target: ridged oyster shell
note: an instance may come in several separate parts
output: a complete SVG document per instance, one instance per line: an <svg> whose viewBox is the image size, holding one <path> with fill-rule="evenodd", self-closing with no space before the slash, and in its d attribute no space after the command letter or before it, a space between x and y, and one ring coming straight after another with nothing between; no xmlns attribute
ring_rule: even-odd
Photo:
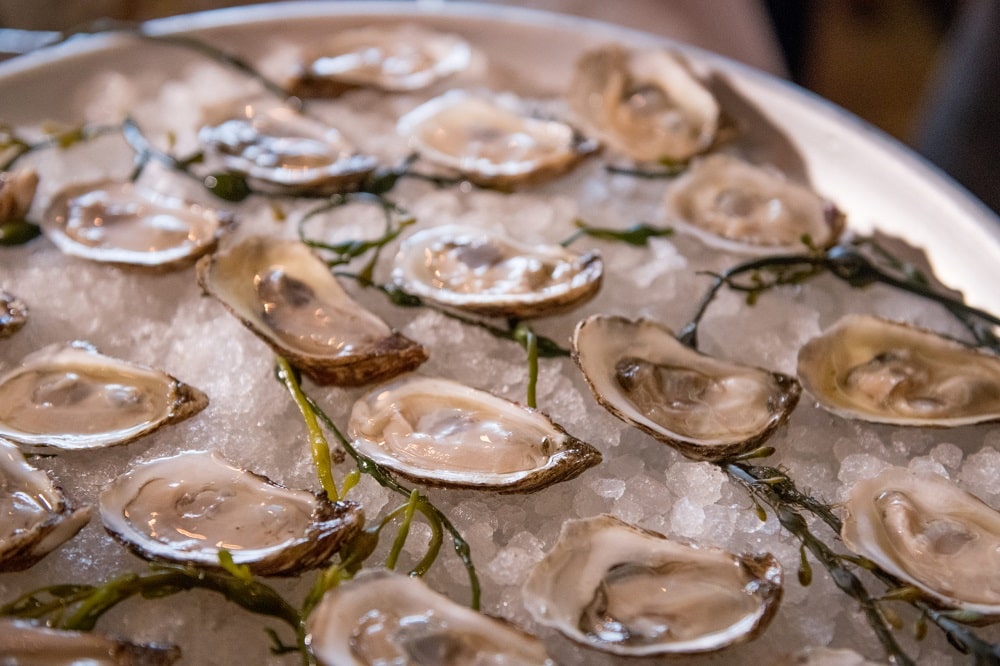
<svg viewBox="0 0 1000 666"><path fill-rule="evenodd" d="M469 226L447 225L417 232L404 241L395 259L392 280L406 292L442 306L451 307L485 316L526 318L551 315L571 309L595 296L600 288L603 275L603 263L598 252L574 253L558 245L526 245L495 232Z"/></svg>
<svg viewBox="0 0 1000 666"><path fill-rule="evenodd" d="M260 236L246 238L228 250L203 259L197 266L198 281L204 290L218 299L236 317L275 351L319 384L358 385L391 377L416 367L426 360L427 354L422 346L391 330L388 325L348 296L322 260L303 243Z"/></svg>
<svg viewBox="0 0 1000 666"><path fill-rule="evenodd" d="M79 450L127 443L165 426L189 418L207 406L208 398L200 391L163 372L104 355L86 342L76 342L66 345L53 345L34 352L23 359L21 364L0 378L0 435L30 449Z"/></svg>
<svg viewBox="0 0 1000 666"><path fill-rule="evenodd" d="M75 508L69 502L61 490L46 473L29 465L20 450L13 444L0 439L0 573L26 569L73 536L86 525L90 518L90 507Z"/></svg>
<svg viewBox="0 0 1000 666"><path fill-rule="evenodd" d="M1000 585L996 573L1000 568L1000 513L943 477L932 473L922 473L898 467L888 467L874 478L860 481L852 488L843 506L845 513L841 535L844 543L851 551L872 561L881 568L907 583L916 587L945 607L973 612L989 617L1000 616Z"/></svg>
<svg viewBox="0 0 1000 666"><path fill-rule="evenodd" d="M535 620L589 647L614 654L631 656L702 653L750 640L764 630L777 610L782 593L782 569L773 555L737 555L715 548L704 548L672 541L660 534L638 528L607 514L590 518L565 522L556 545L533 569L523 587L524 604Z"/></svg>
<svg viewBox="0 0 1000 666"><path fill-rule="evenodd" d="M60 630L37 625L21 620L0 619L0 654L5 665L20 666L40 665L51 666L169 666L181 658L180 650L174 646L137 644L107 637L91 632Z"/></svg>
<svg viewBox="0 0 1000 666"><path fill-rule="evenodd" d="M256 575L286 575L321 565L362 528L363 516L360 506L352 502L330 502L307 491L286 489L263 476L237 468L213 453L189 451L139 464L115 479L100 495L100 515L108 532L145 559L219 568L219 550L227 549L236 564L246 564Z"/></svg>
<svg viewBox="0 0 1000 666"><path fill-rule="evenodd" d="M844 417L896 425L954 427L1000 419L1000 356L906 324L870 316L848 315L802 347L798 356L798 376L804 387L825 409Z"/></svg>
<svg viewBox="0 0 1000 666"><path fill-rule="evenodd" d="M375 664L498 664L524 666L555 666L541 641L504 622L460 605L431 589L421 579L386 571L368 570L327 592L307 621L307 645L321 666L369 666Z"/></svg>
<svg viewBox="0 0 1000 666"><path fill-rule="evenodd" d="M573 356L598 402L616 416L694 459L703 460L721 460L751 450L769 437L772 432L785 421L797 403L801 389L795 378L762 369L733 363L701 354L678 341L669 329L653 321L642 319L634 321L615 316L595 315L578 323L573 336Z"/></svg>
<svg viewBox="0 0 1000 666"><path fill-rule="evenodd" d="M349 435L359 451L384 466L412 480L429 485L492 490L505 493L537 491L549 485L575 477L601 460L601 455L591 446L574 438L540 412L450 380L407 376L373 389L354 404L348 427Z"/></svg>

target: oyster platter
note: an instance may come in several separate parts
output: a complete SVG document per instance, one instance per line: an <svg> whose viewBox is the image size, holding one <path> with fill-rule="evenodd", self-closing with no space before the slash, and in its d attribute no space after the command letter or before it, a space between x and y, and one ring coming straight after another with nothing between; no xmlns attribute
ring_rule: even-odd
<svg viewBox="0 0 1000 666"><path fill-rule="evenodd" d="M0 492L0 664L639 664L643 663L1000 664L1000 299L990 285L1000 258L1000 224L991 212L901 147L824 102L754 70L662 38L553 14L458 4L442 9L407 3L288 3L103 28L0 66Z"/></svg>

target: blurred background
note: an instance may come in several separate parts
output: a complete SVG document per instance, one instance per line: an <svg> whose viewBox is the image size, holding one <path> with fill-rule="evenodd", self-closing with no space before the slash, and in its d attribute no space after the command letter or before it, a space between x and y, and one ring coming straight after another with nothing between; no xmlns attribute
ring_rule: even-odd
<svg viewBox="0 0 1000 666"><path fill-rule="evenodd" d="M999 0L711 0L478 0L495 4L516 5L587 16L669 36L719 53L792 80L843 107L918 150L968 188L995 211L1000 211L1000 6ZM255 4L254 0L89 0L77 3L64 0L0 0L0 51L20 51L26 42L18 42L16 29L65 31L103 16L126 20L141 20L229 6ZM444 5L446 0L412 0L427 5Z"/></svg>

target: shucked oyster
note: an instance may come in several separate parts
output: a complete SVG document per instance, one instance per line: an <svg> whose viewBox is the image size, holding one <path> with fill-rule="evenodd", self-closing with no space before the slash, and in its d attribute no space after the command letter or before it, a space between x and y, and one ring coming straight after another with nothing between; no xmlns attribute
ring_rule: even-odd
<svg viewBox="0 0 1000 666"><path fill-rule="evenodd" d="M181 421L199 412L207 406L208 398L200 391L163 372L103 355L87 343L77 342L67 345L52 345L24 357L21 365L0 378L0 435L27 447L73 450L94 448L130 442L163 426Z"/></svg>
<svg viewBox="0 0 1000 666"><path fill-rule="evenodd" d="M1000 357L990 352L973 348L931 332L900 323L868 316L847 315L822 334L806 343L798 354L798 375L803 385L825 409L842 416L875 422L902 425L952 427L1000 419Z"/></svg>
<svg viewBox="0 0 1000 666"><path fill-rule="evenodd" d="M701 354L679 342L669 329L649 320L632 321L619 317L596 315L578 323L573 338L573 355L599 403L617 416L694 459L719 460L753 449L785 421L798 401L801 388L794 378L757 368L740 365Z"/></svg>
<svg viewBox="0 0 1000 666"><path fill-rule="evenodd" d="M582 137L574 128L563 122L533 118L518 108L519 102L510 97L503 98L472 94L461 90L453 90L414 109L399 120L398 131L409 139L411 145L422 157L438 165L453 169L473 183L490 187L509 188L519 184L537 183L561 175L597 149L597 143Z"/></svg>
<svg viewBox="0 0 1000 666"><path fill-rule="evenodd" d="M662 535L635 527L606 514L587 519L567 521L554 548L535 567L523 587L524 605L537 621L591 648L620 655L636 656L709 652L752 639L764 630L777 610L782 593L782 569L772 555L742 556L713 548L702 548L671 541Z"/></svg>
<svg viewBox="0 0 1000 666"><path fill-rule="evenodd" d="M214 249L220 237L234 219L231 214L206 208L127 182L103 181L70 186L56 195L44 215L42 227L49 238L63 253L95 261L154 270L172 270L189 265L202 255Z"/></svg>
<svg viewBox="0 0 1000 666"><path fill-rule="evenodd" d="M363 571L355 578L328 591L307 621L307 646L322 666L373 666L387 664L406 664L434 666L467 666L491 664L517 666L554 666L541 641L505 623L458 604L431 589L420 579L384 571Z"/></svg>
<svg viewBox="0 0 1000 666"><path fill-rule="evenodd" d="M107 531L146 559L219 567L219 550L227 549L236 564L246 564L256 575L284 575L321 565L360 529L364 520L360 507L352 502L330 502L307 491L286 489L257 474L236 468L212 453L191 451L141 464L115 479L100 495L100 514Z"/></svg>
<svg viewBox="0 0 1000 666"><path fill-rule="evenodd" d="M616 150L624 153L637 162L683 161L708 149L713 143L718 128L720 109L714 97L675 56L664 50L629 51L615 44L585 53L579 60L567 94L571 107L587 128Z"/></svg>
<svg viewBox="0 0 1000 666"><path fill-rule="evenodd" d="M73 508L59 487L55 485L44 471L37 470L28 464L19 449L13 444L0 440L0 573L26 569L73 536L86 525L90 517L90 507Z"/></svg>
<svg viewBox="0 0 1000 666"><path fill-rule="evenodd" d="M349 297L320 258L302 243L265 237L250 237L228 250L203 259L198 265L198 280L204 290L214 296L264 342L315 381L322 384L358 385L390 377L420 365L428 357L423 347L390 329L387 324Z"/></svg>
<svg viewBox="0 0 1000 666"><path fill-rule="evenodd" d="M404 291L440 305L456 308L484 316L525 317L545 316L570 309L596 295L601 285L603 266L599 253L576 254L558 245L525 245L497 233L478 228L450 225L420 231L405 240L395 260L393 279Z"/></svg>
<svg viewBox="0 0 1000 666"><path fill-rule="evenodd" d="M475 389L447 380L409 376L374 389L356 402L352 410L348 429L357 449L380 464L410 479L431 485L494 490L501 492L532 492L557 482L572 478L601 461L601 455L593 447L572 437L541 413Z"/></svg>
<svg viewBox="0 0 1000 666"><path fill-rule="evenodd" d="M58 630L19 620L0 619L0 655L3 659L3 664L13 666L167 666L180 659L180 650L174 646L142 645L114 639L90 632Z"/></svg>
<svg viewBox="0 0 1000 666"><path fill-rule="evenodd" d="M860 481L851 490L844 507L845 513L841 535L845 545L854 552L876 563L879 567L922 591L944 606L989 616L1000 616L1000 514L974 496L962 490L943 477L930 473L919 473L903 468L889 467L874 478Z"/></svg>

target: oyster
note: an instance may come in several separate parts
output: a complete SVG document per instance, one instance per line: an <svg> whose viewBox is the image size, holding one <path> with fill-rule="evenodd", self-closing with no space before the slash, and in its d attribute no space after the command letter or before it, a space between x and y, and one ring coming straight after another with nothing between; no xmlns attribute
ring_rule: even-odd
<svg viewBox="0 0 1000 666"><path fill-rule="evenodd" d="M495 490L501 492L533 492L557 482L572 478L600 462L602 456L593 447L572 437L540 412L449 380L408 376L374 389L357 401L352 410L348 430L358 451L407 478L430 485Z"/></svg>
<svg viewBox="0 0 1000 666"><path fill-rule="evenodd" d="M285 575L321 565L362 528L363 516L360 506L352 502L331 502L308 491L287 489L262 476L234 467L213 453L191 451L142 463L117 478L100 494L100 514L106 529L127 547L146 559L219 568L219 550L228 550L236 564L246 564L255 575Z"/></svg>
<svg viewBox="0 0 1000 666"><path fill-rule="evenodd" d="M554 666L541 641L498 619L493 618L456 603L431 589L420 579L391 572L366 570L353 579L329 590L308 619L306 643L318 662L324 666L372 666L384 664L460 665L489 664Z"/></svg>
<svg viewBox="0 0 1000 666"><path fill-rule="evenodd" d="M40 665L51 666L168 666L180 658L180 650L174 646L142 645L114 639L90 632L60 630L34 624L20 620L0 619L0 655L5 665L20 666Z"/></svg>
<svg viewBox="0 0 1000 666"><path fill-rule="evenodd" d="M844 506L845 513L841 534L844 544L852 551L872 561L882 569L922 591L943 606L988 616L1000 616L1000 581L996 574L1000 566L1000 513L941 476L890 466L873 478L860 481L851 490Z"/></svg>
<svg viewBox="0 0 1000 666"><path fill-rule="evenodd" d="M953 427L1000 419L1000 356L958 342L909 325L869 316L848 315L802 347L798 356L798 376L803 385L825 409L844 417L898 425Z"/></svg>
<svg viewBox="0 0 1000 666"><path fill-rule="evenodd" d="M567 94L571 107L586 128L617 151L624 153L637 162L683 161L708 149L714 142L719 123L720 109L713 95L691 73L678 57L663 49L632 51L613 45L586 52L579 60Z"/></svg>
<svg viewBox="0 0 1000 666"><path fill-rule="evenodd" d="M416 367L426 360L427 354L422 346L391 330L387 324L349 297L324 263L303 243L258 236L248 238L228 250L203 259L197 268L199 282L204 290L219 299L227 309L275 351L319 384L358 385L390 377Z"/></svg>
<svg viewBox="0 0 1000 666"><path fill-rule="evenodd" d="M196 414L207 406L209 400L202 392L163 372L100 354L93 346L83 342L76 342L66 345L51 345L28 355L19 366L0 378L0 435L29 448L75 450L95 448L130 442L165 425L176 423Z"/></svg>
<svg viewBox="0 0 1000 666"><path fill-rule="evenodd" d="M359 154L336 129L298 113L287 107L244 104L239 114L217 124L204 126L198 133L199 142L211 152L219 156L227 169L246 174L255 187L279 192L328 194L353 190L376 168L376 158Z"/></svg>
<svg viewBox="0 0 1000 666"><path fill-rule="evenodd" d="M607 514L590 518L565 522L555 547L534 567L522 589L524 604L535 620L589 647L618 655L637 656L709 652L752 639L764 630L777 610L782 593L782 569L772 555L740 556L716 548L702 548L672 541L660 534L638 528Z"/></svg>
<svg viewBox="0 0 1000 666"><path fill-rule="evenodd" d="M32 169L20 169L9 171L0 171L0 222L23 219L27 214L32 204L39 180L37 172Z"/></svg>
<svg viewBox="0 0 1000 666"><path fill-rule="evenodd" d="M413 91L425 88L467 68L472 60L472 50L468 42L456 35L438 32L414 25L400 25L389 27L368 27L341 31L320 48L307 56L290 85L291 93L304 98L333 97L353 88L368 87L393 92Z"/></svg>
<svg viewBox="0 0 1000 666"><path fill-rule="evenodd" d="M844 217L835 206L808 188L788 181L783 174L771 169L751 164L731 155L713 154L693 161L689 169L672 183L667 192L666 207L668 215L680 230L693 234L708 245L733 252L757 254L802 252L835 245L844 228Z"/></svg>
<svg viewBox="0 0 1000 666"><path fill-rule="evenodd" d="M28 311L27 305L20 299L14 295L0 288L0 339L8 337L12 335L24 326L27 321Z"/></svg>
<svg viewBox="0 0 1000 666"><path fill-rule="evenodd" d="M30 466L18 448L13 444L0 439L0 573L26 569L73 536L86 525L90 518L90 507L73 508L59 487L53 483L47 474Z"/></svg>
<svg viewBox="0 0 1000 666"><path fill-rule="evenodd" d="M398 131L409 139L411 147L422 157L440 166L453 169L472 182L484 186L505 189L521 184L539 183L565 173L598 148L597 143L583 137L571 126L563 122L530 117L520 108L523 103L510 96L500 97L474 94L461 90L454 90L425 103L403 116L398 123Z"/></svg>
<svg viewBox="0 0 1000 666"><path fill-rule="evenodd" d="M419 231L404 241L396 258L392 279L406 292L437 304L487 316L528 318L553 314L570 309L592 298L600 288L603 272L603 263L598 252L574 253L558 245L527 245L493 232L478 228L451 225Z"/></svg>
<svg viewBox="0 0 1000 666"><path fill-rule="evenodd" d="M55 196L43 217L42 229L50 240L64 253L94 261L161 271L178 269L191 264L199 257L215 248L219 238L235 220L231 214L184 201L129 182L102 181L92 183L73 185Z"/></svg>
<svg viewBox="0 0 1000 666"><path fill-rule="evenodd" d="M797 403L801 389L795 378L761 369L736 364L701 354L678 341L669 329L649 320L634 321L619 317L596 315L578 323L573 336L573 356L598 402L619 418L677 449L688 457L701 460L721 460L750 450L768 438L773 431L785 421Z"/></svg>

